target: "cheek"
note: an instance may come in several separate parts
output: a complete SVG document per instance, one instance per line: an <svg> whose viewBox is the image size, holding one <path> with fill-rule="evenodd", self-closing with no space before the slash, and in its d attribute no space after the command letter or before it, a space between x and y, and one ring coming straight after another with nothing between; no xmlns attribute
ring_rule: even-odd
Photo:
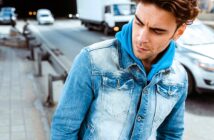
<svg viewBox="0 0 214 140"><path fill-rule="evenodd" d="M136 44L138 36L136 31L133 31L132 34L132 40L133 44Z"/></svg>
<svg viewBox="0 0 214 140"><path fill-rule="evenodd" d="M165 43L167 42L162 42L160 45L156 46L155 51L155 52L159 53L165 50L169 44L169 42Z"/></svg>
<svg viewBox="0 0 214 140"><path fill-rule="evenodd" d="M170 41L169 38L161 37L156 37L158 38L153 38L153 40L151 40L152 46L157 46L153 48L155 49L156 47L156 50L162 50L160 49L164 47L162 46L166 46Z"/></svg>
<svg viewBox="0 0 214 140"><path fill-rule="evenodd" d="M135 40L136 41L139 37L139 32L140 28L133 23L132 36L133 40Z"/></svg>

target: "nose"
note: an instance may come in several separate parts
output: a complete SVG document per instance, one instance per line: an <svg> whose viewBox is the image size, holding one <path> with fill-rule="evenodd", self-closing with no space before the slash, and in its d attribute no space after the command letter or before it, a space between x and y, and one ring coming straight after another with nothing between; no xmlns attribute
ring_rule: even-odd
<svg viewBox="0 0 214 140"><path fill-rule="evenodd" d="M147 28L145 26L143 29L142 27L139 31L139 38L138 38L141 44L142 43L147 43L149 40L149 32Z"/></svg>

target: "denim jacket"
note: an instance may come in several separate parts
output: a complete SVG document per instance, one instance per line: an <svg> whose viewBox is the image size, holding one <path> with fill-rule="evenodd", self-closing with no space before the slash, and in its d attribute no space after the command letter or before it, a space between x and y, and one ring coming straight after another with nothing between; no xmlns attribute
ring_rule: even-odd
<svg viewBox="0 0 214 140"><path fill-rule="evenodd" d="M152 80L148 83L146 78L146 74L121 47L117 40L109 40L84 48L75 59L69 74L65 83L63 91L52 121L51 136L51 140L75 140L79 139L88 140L148 140L155 138L159 140L181 140L184 128L184 115L185 101L187 94L187 76L183 67L175 60L170 68L160 71L153 76Z"/></svg>

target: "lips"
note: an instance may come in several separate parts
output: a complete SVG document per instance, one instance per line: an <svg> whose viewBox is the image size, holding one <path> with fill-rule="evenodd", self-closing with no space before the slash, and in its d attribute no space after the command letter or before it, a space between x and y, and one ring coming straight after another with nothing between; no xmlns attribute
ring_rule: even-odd
<svg viewBox="0 0 214 140"><path fill-rule="evenodd" d="M137 46L136 45L137 49L137 50L141 51L145 51L143 52L148 51L149 51L149 49Z"/></svg>

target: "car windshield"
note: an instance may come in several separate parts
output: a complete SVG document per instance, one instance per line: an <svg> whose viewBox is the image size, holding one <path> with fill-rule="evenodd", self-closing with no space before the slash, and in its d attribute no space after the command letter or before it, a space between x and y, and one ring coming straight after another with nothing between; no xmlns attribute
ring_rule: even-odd
<svg viewBox="0 0 214 140"><path fill-rule="evenodd" d="M2 11L14 12L15 10L15 8L11 7L5 7L1 8L1 12Z"/></svg>
<svg viewBox="0 0 214 140"><path fill-rule="evenodd" d="M51 16L47 14L44 14L40 15L40 17L47 17Z"/></svg>
<svg viewBox="0 0 214 140"><path fill-rule="evenodd" d="M179 38L178 42L179 42L185 45L194 45L209 44L213 44L214 42L214 33L213 29L210 29L212 28L206 26L201 23L197 23L199 24L195 24L188 26L183 35Z"/></svg>
<svg viewBox="0 0 214 140"><path fill-rule="evenodd" d="M117 15L115 16L120 15L133 15L134 14L136 9L136 5L134 4L114 4L113 7L114 15Z"/></svg>
<svg viewBox="0 0 214 140"><path fill-rule="evenodd" d="M1 14L4 16L12 16L13 14L9 12L2 12Z"/></svg>

